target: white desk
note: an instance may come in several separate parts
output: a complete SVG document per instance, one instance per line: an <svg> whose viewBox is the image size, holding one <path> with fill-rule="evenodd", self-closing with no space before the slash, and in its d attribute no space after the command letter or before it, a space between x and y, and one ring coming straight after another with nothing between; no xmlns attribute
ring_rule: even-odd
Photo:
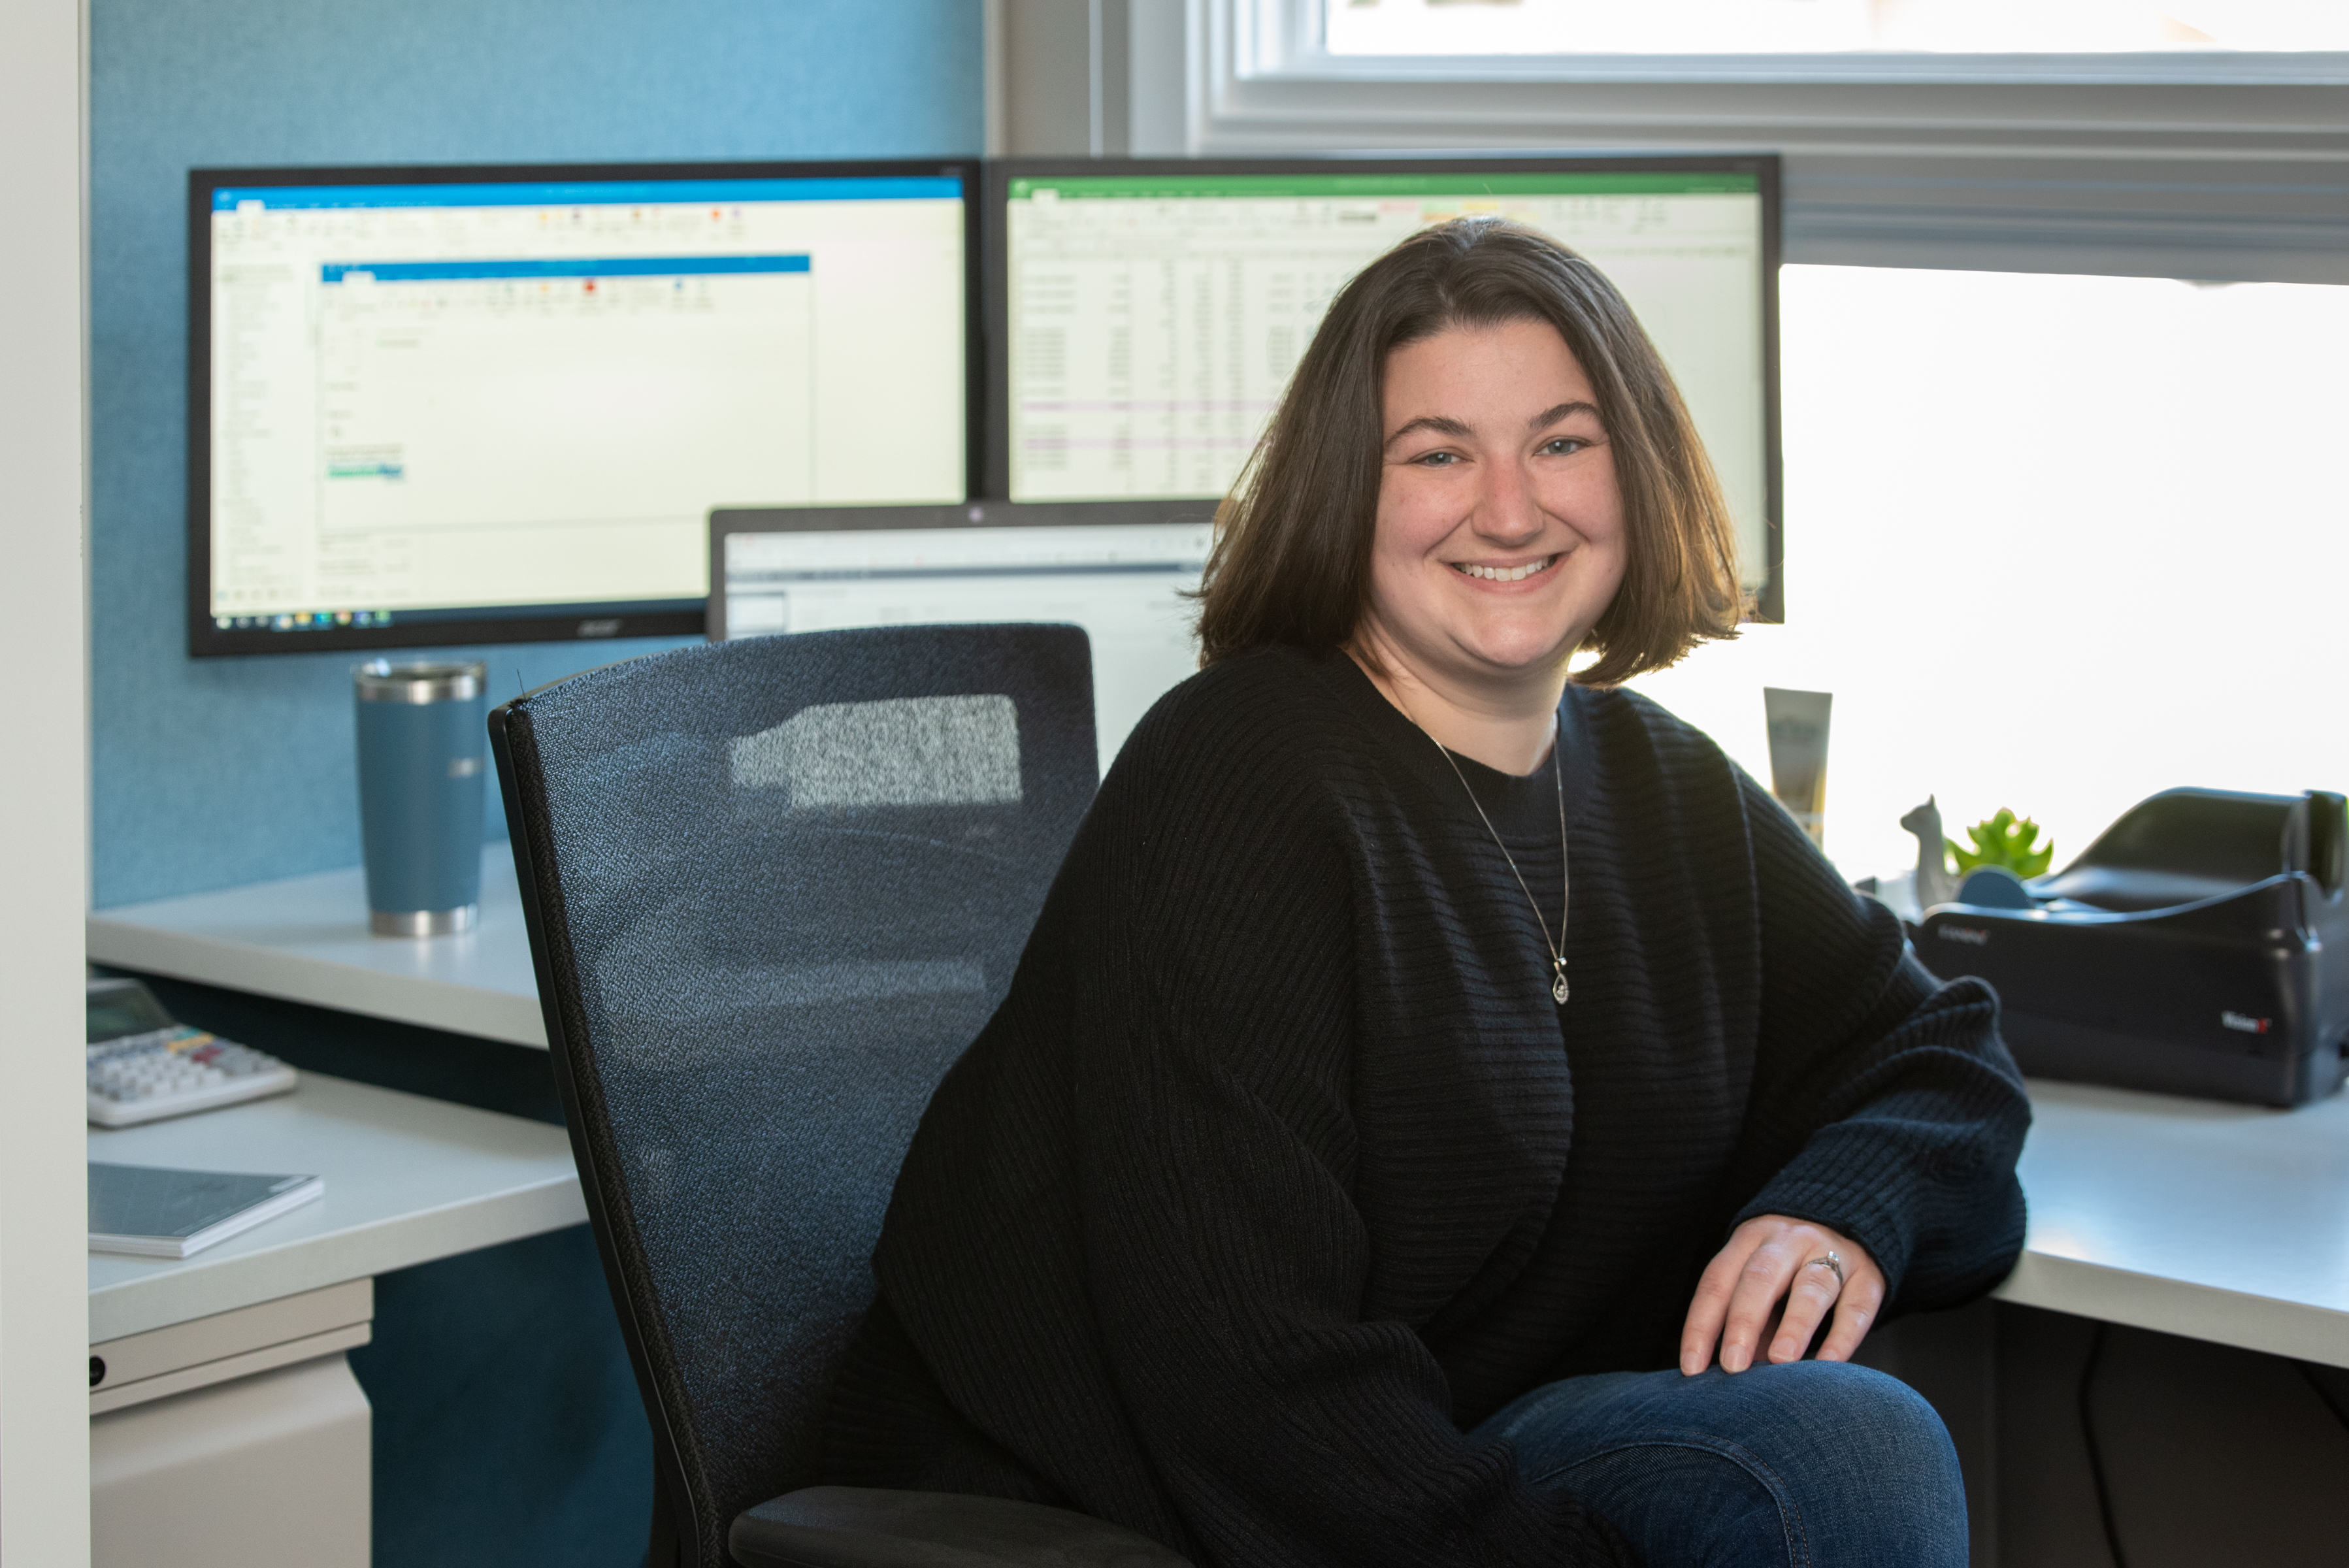
<svg viewBox="0 0 2349 1568"><path fill-rule="evenodd" d="M499 843L484 849L481 922L472 933L430 939L383 938L369 934L363 872L358 867L96 912L87 918L87 949L93 962L539 1048L546 1044L511 851Z"/></svg>
<svg viewBox="0 0 2349 1568"><path fill-rule="evenodd" d="M170 1562L190 1568L367 1568L369 1548L371 1410L343 1355L370 1340L375 1274L575 1224L586 1216L565 1133L557 1127L305 1072L293 1095L129 1129L89 1130L91 1158L129 1164L324 1176L323 1197L181 1261L90 1253L92 1563L98 1568Z"/></svg>
<svg viewBox="0 0 2349 1568"><path fill-rule="evenodd" d="M2349 1367L2349 1098L2342 1095L2289 1112L2077 1085L2033 1081L2034 1124L2020 1167L2031 1213L2026 1252L1998 1295L2009 1301L2335 1366Z"/></svg>
<svg viewBox="0 0 2349 1568"><path fill-rule="evenodd" d="M89 1158L118 1163L323 1175L325 1196L183 1261L90 1253L90 1339L95 1344L583 1222L586 1215L565 1131L558 1127L306 1072L292 1095L132 1128L88 1130Z"/></svg>
<svg viewBox="0 0 2349 1568"><path fill-rule="evenodd" d="M2021 1166L2032 1217L2025 1254L1999 1295L2010 1301L2334 1365L2349 1366L2349 1097L2289 1113L2050 1082L2033 1084L2036 1121ZM469 936L406 944L367 937L360 872L354 870L102 912L89 918L89 953L100 962L519 1043L544 1045L509 851L495 845L485 858L482 923Z"/></svg>

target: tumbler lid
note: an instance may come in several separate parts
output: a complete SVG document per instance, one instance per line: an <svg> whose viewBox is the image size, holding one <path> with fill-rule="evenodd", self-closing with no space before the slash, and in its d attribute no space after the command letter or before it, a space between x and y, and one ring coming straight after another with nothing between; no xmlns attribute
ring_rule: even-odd
<svg viewBox="0 0 2349 1568"><path fill-rule="evenodd" d="M358 700L417 704L475 699L486 689L486 664L480 662L395 662L377 658L353 667Z"/></svg>

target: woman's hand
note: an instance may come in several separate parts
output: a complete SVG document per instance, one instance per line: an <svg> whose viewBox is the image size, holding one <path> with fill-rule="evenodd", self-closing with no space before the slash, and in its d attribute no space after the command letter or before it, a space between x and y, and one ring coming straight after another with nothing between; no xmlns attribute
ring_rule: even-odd
<svg viewBox="0 0 2349 1568"><path fill-rule="evenodd" d="M1818 1360L1847 1361L1877 1318L1887 1290L1882 1274L1864 1247L1826 1226L1777 1215L1762 1215L1742 1223L1702 1274L1683 1327L1679 1363L1684 1375L1694 1376L1711 1364L1717 1342L1722 1369L1733 1374L1746 1370L1782 1300L1785 1307L1768 1344L1767 1360L1781 1364L1800 1358L1831 1307L1834 1325L1817 1353ZM1820 1259L1832 1251L1844 1264L1844 1280Z"/></svg>

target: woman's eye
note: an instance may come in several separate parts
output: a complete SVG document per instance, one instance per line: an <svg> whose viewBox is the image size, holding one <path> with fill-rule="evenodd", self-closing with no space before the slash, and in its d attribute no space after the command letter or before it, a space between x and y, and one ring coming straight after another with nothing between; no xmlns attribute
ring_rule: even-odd
<svg viewBox="0 0 2349 1568"><path fill-rule="evenodd" d="M1559 437L1546 442L1540 449L1541 455L1565 456L1587 448L1591 443L1579 438Z"/></svg>
<svg viewBox="0 0 2349 1568"><path fill-rule="evenodd" d="M1457 454L1448 451L1436 451L1423 455L1413 460L1416 465L1432 468L1440 468L1453 466L1458 461Z"/></svg>

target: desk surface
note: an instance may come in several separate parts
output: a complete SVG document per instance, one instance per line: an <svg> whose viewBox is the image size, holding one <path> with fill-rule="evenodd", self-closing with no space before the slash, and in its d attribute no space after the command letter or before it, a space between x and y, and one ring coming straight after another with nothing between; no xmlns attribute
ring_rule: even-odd
<svg viewBox="0 0 2349 1568"><path fill-rule="evenodd" d="M2031 1213L2026 1252L1998 1295L2005 1300L2337 1366L2349 1366L2349 1098L2340 1095L2291 1112L2036 1080L2032 1085L2034 1121L2020 1167Z"/></svg>
<svg viewBox="0 0 2349 1568"><path fill-rule="evenodd" d="M325 1176L324 1197L181 1261L95 1253L89 1255L89 1334L96 1343L583 1222L586 1216L565 1132L558 1127L306 1072L292 1095L132 1128L88 1130L89 1158L119 1163Z"/></svg>
<svg viewBox="0 0 2349 1568"><path fill-rule="evenodd" d="M2349 1367L2349 1097L2285 1112L2042 1081L2032 1086L2036 1119L2022 1164L2032 1219L2026 1253L2000 1294L2010 1301ZM101 912L89 917L89 954L99 962L543 1048L543 1026L509 851L493 845L484 857L482 923L474 934L413 943L367 935L361 872L351 870Z"/></svg>
<svg viewBox="0 0 2349 1568"><path fill-rule="evenodd" d="M427 939L378 937L369 933L363 872L356 868L95 912L87 920L88 954L93 962L540 1048L546 1043L511 851L500 843L484 850L480 923L472 933Z"/></svg>

